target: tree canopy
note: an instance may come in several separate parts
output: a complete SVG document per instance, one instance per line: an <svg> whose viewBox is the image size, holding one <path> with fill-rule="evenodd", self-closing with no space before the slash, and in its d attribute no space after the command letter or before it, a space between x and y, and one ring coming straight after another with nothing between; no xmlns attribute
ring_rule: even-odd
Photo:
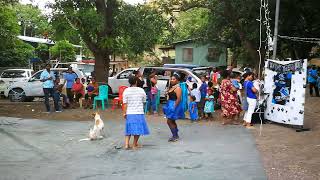
<svg viewBox="0 0 320 180"><path fill-rule="evenodd" d="M59 59L60 62L70 62L75 61L75 57L76 53L75 52L75 48L72 44L65 40L63 40L55 43L55 45L50 48L51 58L54 59Z"/></svg>
<svg viewBox="0 0 320 180"><path fill-rule="evenodd" d="M181 16L177 16L177 23L176 30L184 32L183 38L192 38L196 36L199 40L206 41L219 41L225 43L237 56L245 59L249 63L258 64L258 55L257 50L259 46L259 23L257 20L259 17L260 1L250 0L159 0L157 3L162 12L172 15L174 11L180 11ZM316 7L320 7L320 1L314 0L307 1L291 0L281 0L280 12L279 33L281 35L304 37L319 37L318 33L320 29L318 12ZM302 43L279 39L278 58L284 58L288 57L295 58L307 58L311 49L315 44ZM270 20L271 30L273 30L274 20L275 1L269 1ZM199 7L209 10L208 17L200 17L203 15L195 13ZM194 19L200 19L195 23L187 25L181 29L181 22L191 22L190 17ZM262 39L266 45L266 27L262 25ZM262 51L262 55L265 55L266 50L263 45ZM198 28L195 34L191 29ZM180 35L172 33L175 36ZM262 14L264 17L264 10ZM188 14L193 11L194 13Z"/></svg>
<svg viewBox="0 0 320 180"><path fill-rule="evenodd" d="M110 55L116 54L137 55L149 50L156 42L162 31L162 17L156 10L139 6L131 6L121 1L113 0L104 1L104 0L89 1L81 0L77 1L67 0L56 0L55 4L51 6L53 7L54 16L62 17L80 36L82 40L92 52L95 58L95 70L97 80L101 82L107 80L110 59Z"/></svg>
<svg viewBox="0 0 320 180"><path fill-rule="evenodd" d="M0 38L1 42L0 47L1 60L6 64L11 64L4 61L13 61L24 64L32 54L28 53L32 47L18 40L16 35L24 35L42 37L48 37L56 41L69 42L73 44L79 44L89 49L96 60L95 70L99 82L107 80L110 56L115 55L139 61L144 52L152 52L155 44L169 44L175 41L187 39L196 39L202 42L218 41L226 45L232 52L234 61L241 59L247 63L258 64L259 30L259 17L260 1L250 0L157 0L151 4L131 5L119 0L97 0L93 1L81 0L56 0L50 6L53 12L48 16L43 15L37 7L30 5L21 5L18 0L0 0ZM320 17L315 7L320 7L320 1L316 0L301 1L297 0L281 0L279 28L279 34L286 36L309 37L319 37L320 27ZM310 50L317 45L313 43L299 42L278 38L278 58L305 58L310 57ZM270 29L273 30L275 1L269 1ZM35 51L34 56L42 56L48 52L45 46L39 45ZM265 26L263 26L262 33L263 46L261 50L263 56L266 52L266 41ZM72 55L68 55L66 59L71 60ZM25 52L26 56L19 54L13 54ZM314 52L313 56L319 54ZM16 59L21 56L21 60Z"/></svg>
<svg viewBox="0 0 320 180"><path fill-rule="evenodd" d="M0 47L0 66L5 67L22 67L27 65L29 60L33 55L34 48L30 45L23 42L17 39L17 35L19 35L20 27L19 27L17 18L11 4L2 2L1 0L0 5L0 42L1 40Z"/></svg>
<svg viewBox="0 0 320 180"><path fill-rule="evenodd" d="M32 36L30 37L36 36L41 37L46 36L51 32L51 28L49 22L48 23L48 18L43 15L40 9L36 7L29 4L30 5L28 5L17 4L13 6L18 19L18 23L20 24L21 28L21 34L27 36Z"/></svg>
<svg viewBox="0 0 320 180"><path fill-rule="evenodd" d="M20 28L17 22L17 19L14 12L11 7L7 6L0 6L0 24L1 22L0 31L0 41L1 41L0 45L0 49L3 49L14 43L16 39L16 35L18 35L20 30Z"/></svg>

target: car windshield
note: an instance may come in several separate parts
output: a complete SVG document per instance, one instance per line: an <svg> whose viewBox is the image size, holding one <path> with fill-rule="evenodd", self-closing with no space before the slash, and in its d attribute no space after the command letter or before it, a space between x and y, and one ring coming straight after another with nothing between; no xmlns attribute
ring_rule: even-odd
<svg viewBox="0 0 320 180"><path fill-rule="evenodd" d="M192 70L193 73L194 74L199 78L201 78L203 76L209 76L210 74L210 69L196 69Z"/></svg>
<svg viewBox="0 0 320 180"><path fill-rule="evenodd" d="M17 70L7 70L9 71L4 71L1 76L1 78L21 78L25 77L25 71Z"/></svg>

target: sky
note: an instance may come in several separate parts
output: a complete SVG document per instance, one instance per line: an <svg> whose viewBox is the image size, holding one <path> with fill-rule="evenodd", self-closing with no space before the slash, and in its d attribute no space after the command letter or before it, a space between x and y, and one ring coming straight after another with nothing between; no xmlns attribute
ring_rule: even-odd
<svg viewBox="0 0 320 180"><path fill-rule="evenodd" d="M46 14L51 12L50 10L45 8L45 5L49 2L54 2L54 0L21 0L19 1L23 4L29 4L38 5L39 8L45 13L46 13ZM130 4L133 4L142 3L145 1L143 0L123 0L126 2Z"/></svg>

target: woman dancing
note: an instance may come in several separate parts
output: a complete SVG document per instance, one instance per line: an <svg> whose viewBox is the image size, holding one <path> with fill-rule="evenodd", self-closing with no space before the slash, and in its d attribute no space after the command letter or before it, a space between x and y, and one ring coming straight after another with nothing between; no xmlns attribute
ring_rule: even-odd
<svg viewBox="0 0 320 180"><path fill-rule="evenodd" d="M172 133L172 137L167 141L172 142L178 141L179 137L178 134L178 130L176 120L180 119L180 118L184 117L184 113L183 108L181 102L182 95L182 91L179 85L180 79L180 75L176 73L175 72L171 78L170 85L170 87L167 93L168 100L166 105L163 107L163 111L167 119L167 123Z"/></svg>

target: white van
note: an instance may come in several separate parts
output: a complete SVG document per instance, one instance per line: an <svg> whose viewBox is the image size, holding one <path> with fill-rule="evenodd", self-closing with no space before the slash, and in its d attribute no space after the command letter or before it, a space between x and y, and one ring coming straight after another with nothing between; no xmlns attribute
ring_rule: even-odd
<svg viewBox="0 0 320 180"><path fill-rule="evenodd" d="M158 79L157 86L160 91L160 97L163 98L165 97L165 93L167 88L168 88L170 81L170 77L176 72L180 74L182 79L181 80L181 81L186 82L189 88L192 88L193 83L197 83L198 87L199 88L202 82L201 83L201 79L190 70L188 69L176 68L156 67L142 67L138 69L143 76L145 80L153 71L155 71L158 77Z"/></svg>
<svg viewBox="0 0 320 180"><path fill-rule="evenodd" d="M7 97L12 101L17 101L22 102L27 101L31 101L36 97L44 97L44 95L42 85L43 84L40 80L40 76L43 71L44 70L39 70L41 71L36 72L33 76L26 81L24 82L15 82L10 84L7 88L4 93L4 96ZM63 83L64 81L63 77L63 73L67 71L67 68L52 68L51 71L52 71L59 77L61 81L59 82ZM77 69L73 69L74 73L76 73L79 79L85 78L84 77L83 73L79 70Z"/></svg>

